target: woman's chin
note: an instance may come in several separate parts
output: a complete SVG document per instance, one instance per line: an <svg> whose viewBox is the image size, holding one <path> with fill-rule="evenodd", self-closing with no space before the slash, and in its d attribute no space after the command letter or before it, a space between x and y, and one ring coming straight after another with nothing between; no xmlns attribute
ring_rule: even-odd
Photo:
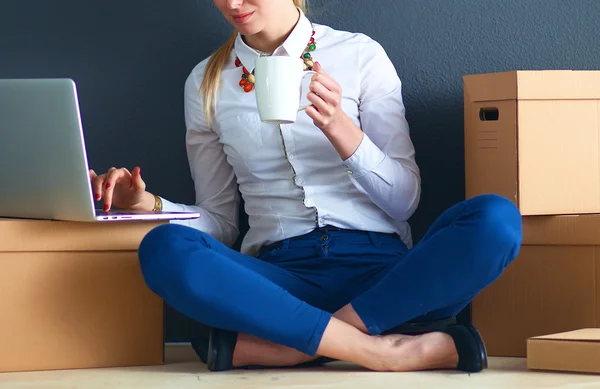
<svg viewBox="0 0 600 389"><path fill-rule="evenodd" d="M246 25L234 25L236 31L245 36L251 36L256 34L260 32L261 30L255 26L248 24Z"/></svg>

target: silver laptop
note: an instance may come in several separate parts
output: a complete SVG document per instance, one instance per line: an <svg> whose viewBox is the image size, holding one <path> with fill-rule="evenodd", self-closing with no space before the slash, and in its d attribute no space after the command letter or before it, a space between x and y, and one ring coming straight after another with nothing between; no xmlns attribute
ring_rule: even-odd
<svg viewBox="0 0 600 389"><path fill-rule="evenodd" d="M199 218L199 213L189 212L165 212L159 213L122 210L103 211L95 209L92 191L82 123L80 115L76 85L72 79L13 79L0 81L0 217L78 221L113 221L136 220L187 219Z"/></svg>

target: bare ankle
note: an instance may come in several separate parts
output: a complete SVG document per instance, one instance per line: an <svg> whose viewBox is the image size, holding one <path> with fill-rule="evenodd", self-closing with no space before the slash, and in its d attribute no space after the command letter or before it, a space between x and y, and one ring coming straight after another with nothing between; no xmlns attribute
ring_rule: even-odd
<svg viewBox="0 0 600 389"><path fill-rule="evenodd" d="M446 334L437 332L417 336L395 335L386 336L381 338L383 342L382 349L382 360L379 362L384 366L383 370L390 371L414 371L440 369L455 368L458 363L458 355L452 339Z"/></svg>
<svg viewBox="0 0 600 389"><path fill-rule="evenodd" d="M351 305L350 303L343 307L332 315L338 319L351 325L359 330L364 333L368 333L368 330L360 317Z"/></svg>
<svg viewBox="0 0 600 389"><path fill-rule="evenodd" d="M292 366L309 361L313 358L296 350L280 345L252 336L245 334L239 334L235 350L233 356L233 367L240 367L252 365L267 366Z"/></svg>
<svg viewBox="0 0 600 389"><path fill-rule="evenodd" d="M362 332L348 323L334 317L329 322L322 337L317 353L338 360L352 362L372 370L381 371L414 371L438 368L456 368L458 361L458 355L452 339L449 335L442 333L434 333L417 336L398 335L376 336L371 336Z"/></svg>

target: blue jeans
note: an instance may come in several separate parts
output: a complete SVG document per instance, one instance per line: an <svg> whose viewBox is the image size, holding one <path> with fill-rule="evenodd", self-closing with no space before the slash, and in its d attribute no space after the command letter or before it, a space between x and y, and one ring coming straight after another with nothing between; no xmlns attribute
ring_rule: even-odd
<svg viewBox="0 0 600 389"><path fill-rule="evenodd" d="M376 335L415 318L438 319L456 315L483 289L497 279L519 252L521 241L521 216L517 208L507 199L494 195L482 195L459 203L445 211L433 224L423 238L410 251L396 235L330 229L316 230L306 235L285 240L256 257L244 255L227 247L207 234L192 228L174 224L162 225L149 232L140 244L139 255L142 272L148 287L175 309L204 325L248 334L296 349L308 355L315 355L328 322L335 311L350 303L363 321L370 333Z"/></svg>

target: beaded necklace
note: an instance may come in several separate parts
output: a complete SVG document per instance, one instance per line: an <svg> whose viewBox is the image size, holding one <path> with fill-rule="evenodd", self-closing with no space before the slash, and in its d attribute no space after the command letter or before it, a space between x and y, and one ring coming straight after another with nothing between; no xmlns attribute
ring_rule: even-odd
<svg viewBox="0 0 600 389"><path fill-rule="evenodd" d="M235 64L236 67L242 67L242 72L241 79L238 85L246 92L251 92L254 88L255 81L254 70L250 73L242 64L238 57L236 55ZM313 51L316 49L316 43L314 37L315 31L313 30L309 41L305 49L300 57L304 62L304 70L313 70L314 62L311 53Z"/></svg>

